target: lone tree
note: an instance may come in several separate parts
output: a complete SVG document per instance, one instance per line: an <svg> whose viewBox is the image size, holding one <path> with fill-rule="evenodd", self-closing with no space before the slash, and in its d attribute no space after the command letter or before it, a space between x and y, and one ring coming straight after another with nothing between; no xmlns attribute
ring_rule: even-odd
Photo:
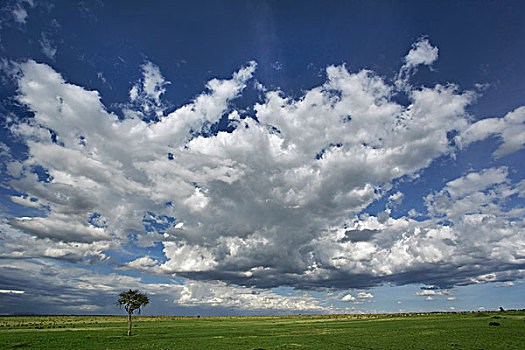
<svg viewBox="0 0 525 350"><path fill-rule="evenodd" d="M132 318L132 314L136 309L140 314L141 308L149 304L149 299L147 295L141 293L137 290L131 290L126 291L119 294L119 298L116 304L120 307L124 306L125 309L128 313L128 329L127 336L131 336L131 332L132 324L131 322Z"/></svg>

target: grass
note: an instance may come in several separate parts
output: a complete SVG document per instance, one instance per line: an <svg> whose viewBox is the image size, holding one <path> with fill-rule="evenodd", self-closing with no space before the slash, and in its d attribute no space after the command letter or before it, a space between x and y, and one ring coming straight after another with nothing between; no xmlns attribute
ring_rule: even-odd
<svg viewBox="0 0 525 350"><path fill-rule="evenodd" d="M413 314L371 315L243 317L134 317L133 337L126 337L126 317L121 316L0 316L0 348L11 349L246 349L466 349L525 349L525 311L505 311L507 312Z"/></svg>

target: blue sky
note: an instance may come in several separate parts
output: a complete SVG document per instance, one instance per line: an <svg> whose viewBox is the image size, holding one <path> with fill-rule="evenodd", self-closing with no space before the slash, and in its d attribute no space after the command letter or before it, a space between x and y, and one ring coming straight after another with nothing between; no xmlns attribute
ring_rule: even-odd
<svg viewBox="0 0 525 350"><path fill-rule="evenodd" d="M524 4L520 2L415 2L257 1L145 2L12 0L0 9L1 128L0 135L0 303L3 313L118 314L113 302L120 291L130 288L146 292L153 299L144 314L187 315L223 315L388 312L522 308L525 294L525 170L523 163L525 136L525 45Z"/></svg>

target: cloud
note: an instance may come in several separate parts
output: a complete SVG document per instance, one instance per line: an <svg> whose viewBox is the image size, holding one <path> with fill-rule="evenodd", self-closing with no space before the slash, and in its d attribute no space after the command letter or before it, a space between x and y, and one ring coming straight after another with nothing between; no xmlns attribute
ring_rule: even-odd
<svg viewBox="0 0 525 350"><path fill-rule="evenodd" d="M44 218L40 217L26 217L14 218L9 221L10 225L21 230L39 237L49 238L67 242L91 242L99 240L105 240L110 239L109 234L102 228L82 223L73 222L66 217L56 215Z"/></svg>
<svg viewBox="0 0 525 350"><path fill-rule="evenodd" d="M143 78L141 86L135 84L130 92L130 100L135 101L138 97L139 91L143 93L143 98L147 98L153 100L154 103L158 105L160 104L160 97L165 91L165 85L170 83L164 80L164 78L160 72L159 67L148 61L142 66L143 72Z"/></svg>
<svg viewBox="0 0 525 350"><path fill-rule="evenodd" d="M520 252L525 242L522 230L524 210L520 209L505 210L506 202L519 194L520 183L512 184L508 181L506 168L490 168L477 173L471 173L447 183L444 189L427 197L428 210L434 217L417 221L408 217L382 219L367 214L356 217L352 224L328 236L317 240L314 251L322 266L348 272L357 277L361 274L368 274L368 281L377 278L399 284L412 283L428 283L443 288L460 285L521 278L523 271L520 267L523 262ZM375 232L371 239L364 241L353 241L345 239L347 233L364 231ZM448 291L430 289L421 291L416 295L446 295Z"/></svg>
<svg viewBox="0 0 525 350"><path fill-rule="evenodd" d="M28 198L21 196L11 196L10 198L13 202L27 207L39 208L42 206L37 202L39 201L33 201Z"/></svg>
<svg viewBox="0 0 525 350"><path fill-rule="evenodd" d="M104 259L111 248L161 246L162 256L141 255L130 249L130 260L120 266L199 281L216 280L246 288L267 288L286 286L302 289L363 289L383 284L425 283L445 288L453 285L512 279L522 275L523 210L505 210L505 203L524 190L508 178L508 168L491 168L458 177L424 198L429 216L420 220L404 216L392 218L388 210L375 216L362 211L385 196L399 179L412 179L438 159L459 151L449 138L451 134L463 135L472 125L466 110L476 96L452 84L413 88L407 80L402 91L408 97L405 104L392 97L401 91L394 84L370 71L349 72L344 65L326 67L326 81L294 99L279 90L265 91L262 99L253 105L254 119L234 106L255 73L256 62L249 62L226 79L211 79L203 92L187 104L167 113L162 99L167 83L157 66L147 61L142 67L142 76L130 91L130 103L125 106L122 117L108 111L97 92L69 83L49 65L28 61L17 65L18 99L35 116L12 124L9 130L27 145L27 158L13 161L10 186L19 193L15 201L31 198L42 206L42 216L11 218L10 243L16 235L43 247L46 243L57 250L56 259ZM425 39L415 44L405 61L406 67L432 63L438 53ZM231 127L228 132L212 127L225 117ZM50 256L45 250L27 248L27 254ZM80 244L81 254L70 253L70 246ZM402 200L397 192L390 198L392 203Z"/></svg>
<svg viewBox="0 0 525 350"><path fill-rule="evenodd" d="M446 290L440 290L438 291L430 289L426 289L424 290L415 294L417 296L438 296L449 295L450 293L450 291Z"/></svg>
<svg viewBox="0 0 525 350"><path fill-rule="evenodd" d="M78 2L78 11L80 12L81 16L95 22L99 20L97 14L104 6L104 4L102 0L87 1L82 0Z"/></svg>
<svg viewBox="0 0 525 350"><path fill-rule="evenodd" d="M452 199L457 199L478 191L483 191L492 186L505 182L507 178L507 169L503 167L495 169L497 168L486 169L479 173L474 172L470 173L463 177L448 182L442 193L445 190Z"/></svg>
<svg viewBox="0 0 525 350"><path fill-rule="evenodd" d="M25 24L28 16L27 12L22 6L18 5L12 10L12 13L16 22L21 24Z"/></svg>
<svg viewBox="0 0 525 350"><path fill-rule="evenodd" d="M431 66L438 58L438 48L431 45L427 38L423 37L413 44L411 49L404 58L404 64L400 69L395 83L398 88L402 90L410 90L411 88L409 82L410 77L416 72L419 65Z"/></svg>
<svg viewBox="0 0 525 350"><path fill-rule="evenodd" d="M517 151L523 148L525 144L525 107L518 107L513 111L506 114L504 118L488 118L480 120L469 126L465 132L457 136L456 139L462 149L474 142L482 140L492 135L497 135L502 141L501 145L494 151L493 156L497 158L504 156Z"/></svg>
<svg viewBox="0 0 525 350"><path fill-rule="evenodd" d="M4 8L12 14L13 18L18 24L25 25L27 21L28 16L27 7L32 8L36 6L33 0L15 0L17 1L12 1Z"/></svg>
<svg viewBox="0 0 525 350"><path fill-rule="evenodd" d="M495 287L511 287L515 286L514 282L511 281L507 281L503 283L498 285L495 285Z"/></svg>
<svg viewBox="0 0 525 350"><path fill-rule="evenodd" d="M456 297L447 297L448 302L449 301L453 301L456 300Z"/></svg>
<svg viewBox="0 0 525 350"><path fill-rule="evenodd" d="M519 185L510 186L506 185L508 172L506 167L484 169L480 172L473 172L464 176L448 182L444 188L436 193L429 194L425 199L427 206L429 212L437 216L446 215L449 219L458 217L465 214L479 212L479 211L503 215L498 206L490 205L499 200L501 201L505 198L514 195L518 192Z"/></svg>
<svg viewBox="0 0 525 350"><path fill-rule="evenodd" d="M168 106L162 102L161 97L166 92L166 86L170 84L162 75L158 66L147 60L141 67L142 69L142 79L132 86L129 92L129 96L130 104L125 108L124 113L131 117L140 118L152 117L157 119L163 116L164 111Z"/></svg>
<svg viewBox="0 0 525 350"><path fill-rule="evenodd" d="M158 261L148 256L144 256L122 265L117 268L120 269L128 269L145 270L149 268L158 264Z"/></svg>
<svg viewBox="0 0 525 350"><path fill-rule="evenodd" d="M245 310L266 310L299 311L325 311L318 301L309 296L283 296L267 291L256 291L250 288L244 288L240 287L236 288L228 286L224 283L216 282L211 283L190 281L184 284L180 292L179 304L185 306L196 306L200 305L215 306Z"/></svg>
<svg viewBox="0 0 525 350"><path fill-rule="evenodd" d="M162 267L168 271L176 271L180 272L193 271L197 272L211 270L216 267L218 263L215 259L211 250L204 247L182 243L170 242L164 242L164 254L170 259Z"/></svg>
<svg viewBox="0 0 525 350"><path fill-rule="evenodd" d="M437 60L438 56L438 48L431 45L427 38L423 38L418 41L412 45L412 48L406 56L405 59L405 67L410 68L415 67L419 65L431 65Z"/></svg>
<svg viewBox="0 0 525 350"><path fill-rule="evenodd" d="M24 294L25 292L26 291L20 290L5 290L1 289L0 292L0 294Z"/></svg>
<svg viewBox="0 0 525 350"><path fill-rule="evenodd" d="M357 296L360 299L370 299L375 297L370 293L366 292L359 292Z"/></svg>
<svg viewBox="0 0 525 350"><path fill-rule="evenodd" d="M342 301L352 301L356 303L360 304L365 300L374 298L374 297L371 293L365 292L358 292L357 297L355 297L350 294L348 294L342 297L341 300Z"/></svg>
<svg viewBox="0 0 525 350"><path fill-rule="evenodd" d="M93 262L107 260L108 256L104 254L104 251L119 248L117 243L110 241L99 241L87 243L79 242L68 242L53 240L49 238L40 238L34 235L24 233L9 224L7 220L4 219L0 221L0 239L3 243L0 247L0 257L5 258L29 258L44 257L65 260L75 262L83 261Z"/></svg>
<svg viewBox="0 0 525 350"><path fill-rule="evenodd" d="M10 152L10 148L4 143L0 141L0 157L9 158L11 157Z"/></svg>
<svg viewBox="0 0 525 350"><path fill-rule="evenodd" d="M221 312L220 310L233 310L251 312L306 312L323 313L349 311L345 309L336 309L322 305L317 299L305 294L289 295L279 295L272 291L241 287L230 286L222 282L185 281L182 283L172 280L167 283L147 283L136 277L120 275L114 273L103 275L84 268L39 260L19 260L3 259L0 265L0 275L5 276L3 283L6 287L0 293L14 295L24 301L13 304L2 304L4 312L13 313L21 312L44 313L54 312L56 314L76 312L89 313L97 310L112 314L116 295L123 290L137 289L147 294L152 302L145 311L153 314L184 313L184 309L188 309L191 314L205 309L208 313Z"/></svg>
<svg viewBox="0 0 525 350"><path fill-rule="evenodd" d="M353 301L358 300L350 294L348 294L344 296L341 299L341 301Z"/></svg>
<svg viewBox="0 0 525 350"><path fill-rule="evenodd" d="M42 33L41 38L39 41L41 48L42 53L47 57L52 60L54 60L57 52L57 47L53 45L52 41L51 41L45 33Z"/></svg>
<svg viewBox="0 0 525 350"><path fill-rule="evenodd" d="M398 191L397 192L393 194L388 197L388 201L390 205L395 205L397 206L401 204L403 200L404 196L404 195L402 192Z"/></svg>

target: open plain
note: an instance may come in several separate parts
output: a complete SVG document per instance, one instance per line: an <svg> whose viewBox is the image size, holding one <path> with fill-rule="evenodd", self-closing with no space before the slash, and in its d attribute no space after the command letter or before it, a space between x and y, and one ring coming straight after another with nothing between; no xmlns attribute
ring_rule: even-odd
<svg viewBox="0 0 525 350"><path fill-rule="evenodd" d="M525 311L508 311L501 312L403 314L363 315L281 316L239 317L162 317L146 316L134 317L132 337L126 337L126 317L120 316L0 316L0 348L9 349L227 349L421 349L525 349Z"/></svg>

